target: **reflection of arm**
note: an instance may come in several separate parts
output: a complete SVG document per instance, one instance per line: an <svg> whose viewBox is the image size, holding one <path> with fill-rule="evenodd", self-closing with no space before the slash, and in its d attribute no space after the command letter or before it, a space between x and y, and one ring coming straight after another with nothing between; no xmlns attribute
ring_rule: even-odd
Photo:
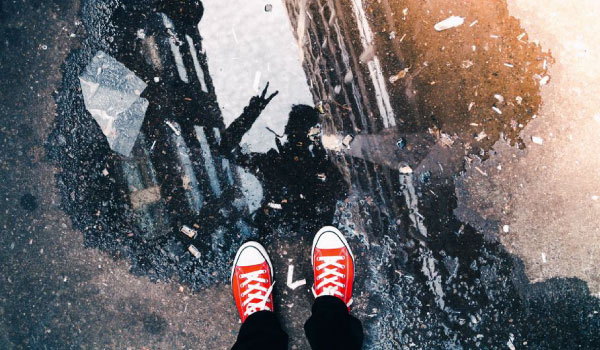
<svg viewBox="0 0 600 350"><path fill-rule="evenodd" d="M243 113L234 121L227 128L222 136L221 146L220 146L222 154L229 156L235 149L239 149L239 144L244 134L249 131L252 126L261 113L263 108L253 100L257 97L253 97L247 107L245 107ZM235 153L240 153L239 150Z"/></svg>
<svg viewBox="0 0 600 350"><path fill-rule="evenodd" d="M268 89L269 83L267 83L260 96L255 96L251 98L248 106L244 108L243 113L227 128L222 136L221 151L225 156L229 156L238 146L244 134L249 131L252 126L261 113L272 99L278 94L278 90L268 97L266 95Z"/></svg>

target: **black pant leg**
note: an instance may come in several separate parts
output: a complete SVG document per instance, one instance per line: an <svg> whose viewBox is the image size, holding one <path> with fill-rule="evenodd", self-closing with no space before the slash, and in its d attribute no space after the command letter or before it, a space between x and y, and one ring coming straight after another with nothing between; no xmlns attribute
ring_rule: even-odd
<svg viewBox="0 0 600 350"><path fill-rule="evenodd" d="M341 299L333 296L322 296L315 299L312 309L312 314L304 326L306 335L313 350L332 350L341 349L348 350L361 349L363 342L363 330L361 322L356 318L349 314L347 307Z"/></svg>
<svg viewBox="0 0 600 350"><path fill-rule="evenodd" d="M273 312L269 311L258 311L248 317L241 327L236 342L231 350L252 350L256 349L265 350L287 350L288 344L288 336L283 330L277 318Z"/></svg>

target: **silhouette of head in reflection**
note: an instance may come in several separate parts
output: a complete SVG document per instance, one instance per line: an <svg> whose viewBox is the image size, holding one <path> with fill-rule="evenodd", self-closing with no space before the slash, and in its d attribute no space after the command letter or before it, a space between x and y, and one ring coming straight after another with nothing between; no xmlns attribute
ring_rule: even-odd
<svg viewBox="0 0 600 350"><path fill-rule="evenodd" d="M221 151L239 165L247 169L256 175L263 185L264 197L262 208L255 214L255 221L268 227L280 224L305 227L309 231L326 224L331 224L337 201L346 197L347 187L339 170L329 161L327 153L320 141L321 137L320 116L316 108L306 105L293 105L283 136L276 135L276 150L272 149L266 153L244 153L239 146L242 137L252 126L260 114L277 92L266 97L268 83L261 95L252 97L249 104L244 111L225 131L222 138Z"/></svg>

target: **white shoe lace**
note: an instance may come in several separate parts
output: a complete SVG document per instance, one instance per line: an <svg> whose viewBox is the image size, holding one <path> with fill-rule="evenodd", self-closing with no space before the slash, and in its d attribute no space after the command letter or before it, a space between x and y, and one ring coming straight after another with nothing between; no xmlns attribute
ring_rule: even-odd
<svg viewBox="0 0 600 350"><path fill-rule="evenodd" d="M248 287L241 295L242 299L246 298L242 304L244 310L244 315L247 316L257 311L267 310L272 311L270 307L265 304L269 301L269 297L273 289L275 283L274 281L268 289L260 285L260 283L267 283L269 280L259 277L268 271L262 270L258 270L244 274L240 274L240 279L245 280L241 283L241 287L248 286Z"/></svg>
<svg viewBox="0 0 600 350"><path fill-rule="evenodd" d="M316 280L320 282L315 286L313 286L312 291L315 298L322 295L337 296L343 299L344 295L338 288L345 288L345 284L339 281L340 278L345 278L345 275L338 271L338 269L345 269L344 265L339 263L338 260L342 260L345 258L341 256L326 256L322 257L318 257L317 260L323 262L317 266L315 271L324 271L316 276ZM316 289L320 289L323 288L321 293L317 296ZM353 301L352 297L348 302L347 306L351 305ZM332 265L335 268L331 268Z"/></svg>

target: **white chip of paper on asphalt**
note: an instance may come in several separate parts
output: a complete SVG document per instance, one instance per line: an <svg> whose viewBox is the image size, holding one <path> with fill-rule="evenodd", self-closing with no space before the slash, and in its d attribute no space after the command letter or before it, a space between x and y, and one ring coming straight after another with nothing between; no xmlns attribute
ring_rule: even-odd
<svg viewBox="0 0 600 350"><path fill-rule="evenodd" d="M464 23L464 17L454 16L452 16L442 21L437 23L433 28L437 31L442 31L460 26Z"/></svg>

